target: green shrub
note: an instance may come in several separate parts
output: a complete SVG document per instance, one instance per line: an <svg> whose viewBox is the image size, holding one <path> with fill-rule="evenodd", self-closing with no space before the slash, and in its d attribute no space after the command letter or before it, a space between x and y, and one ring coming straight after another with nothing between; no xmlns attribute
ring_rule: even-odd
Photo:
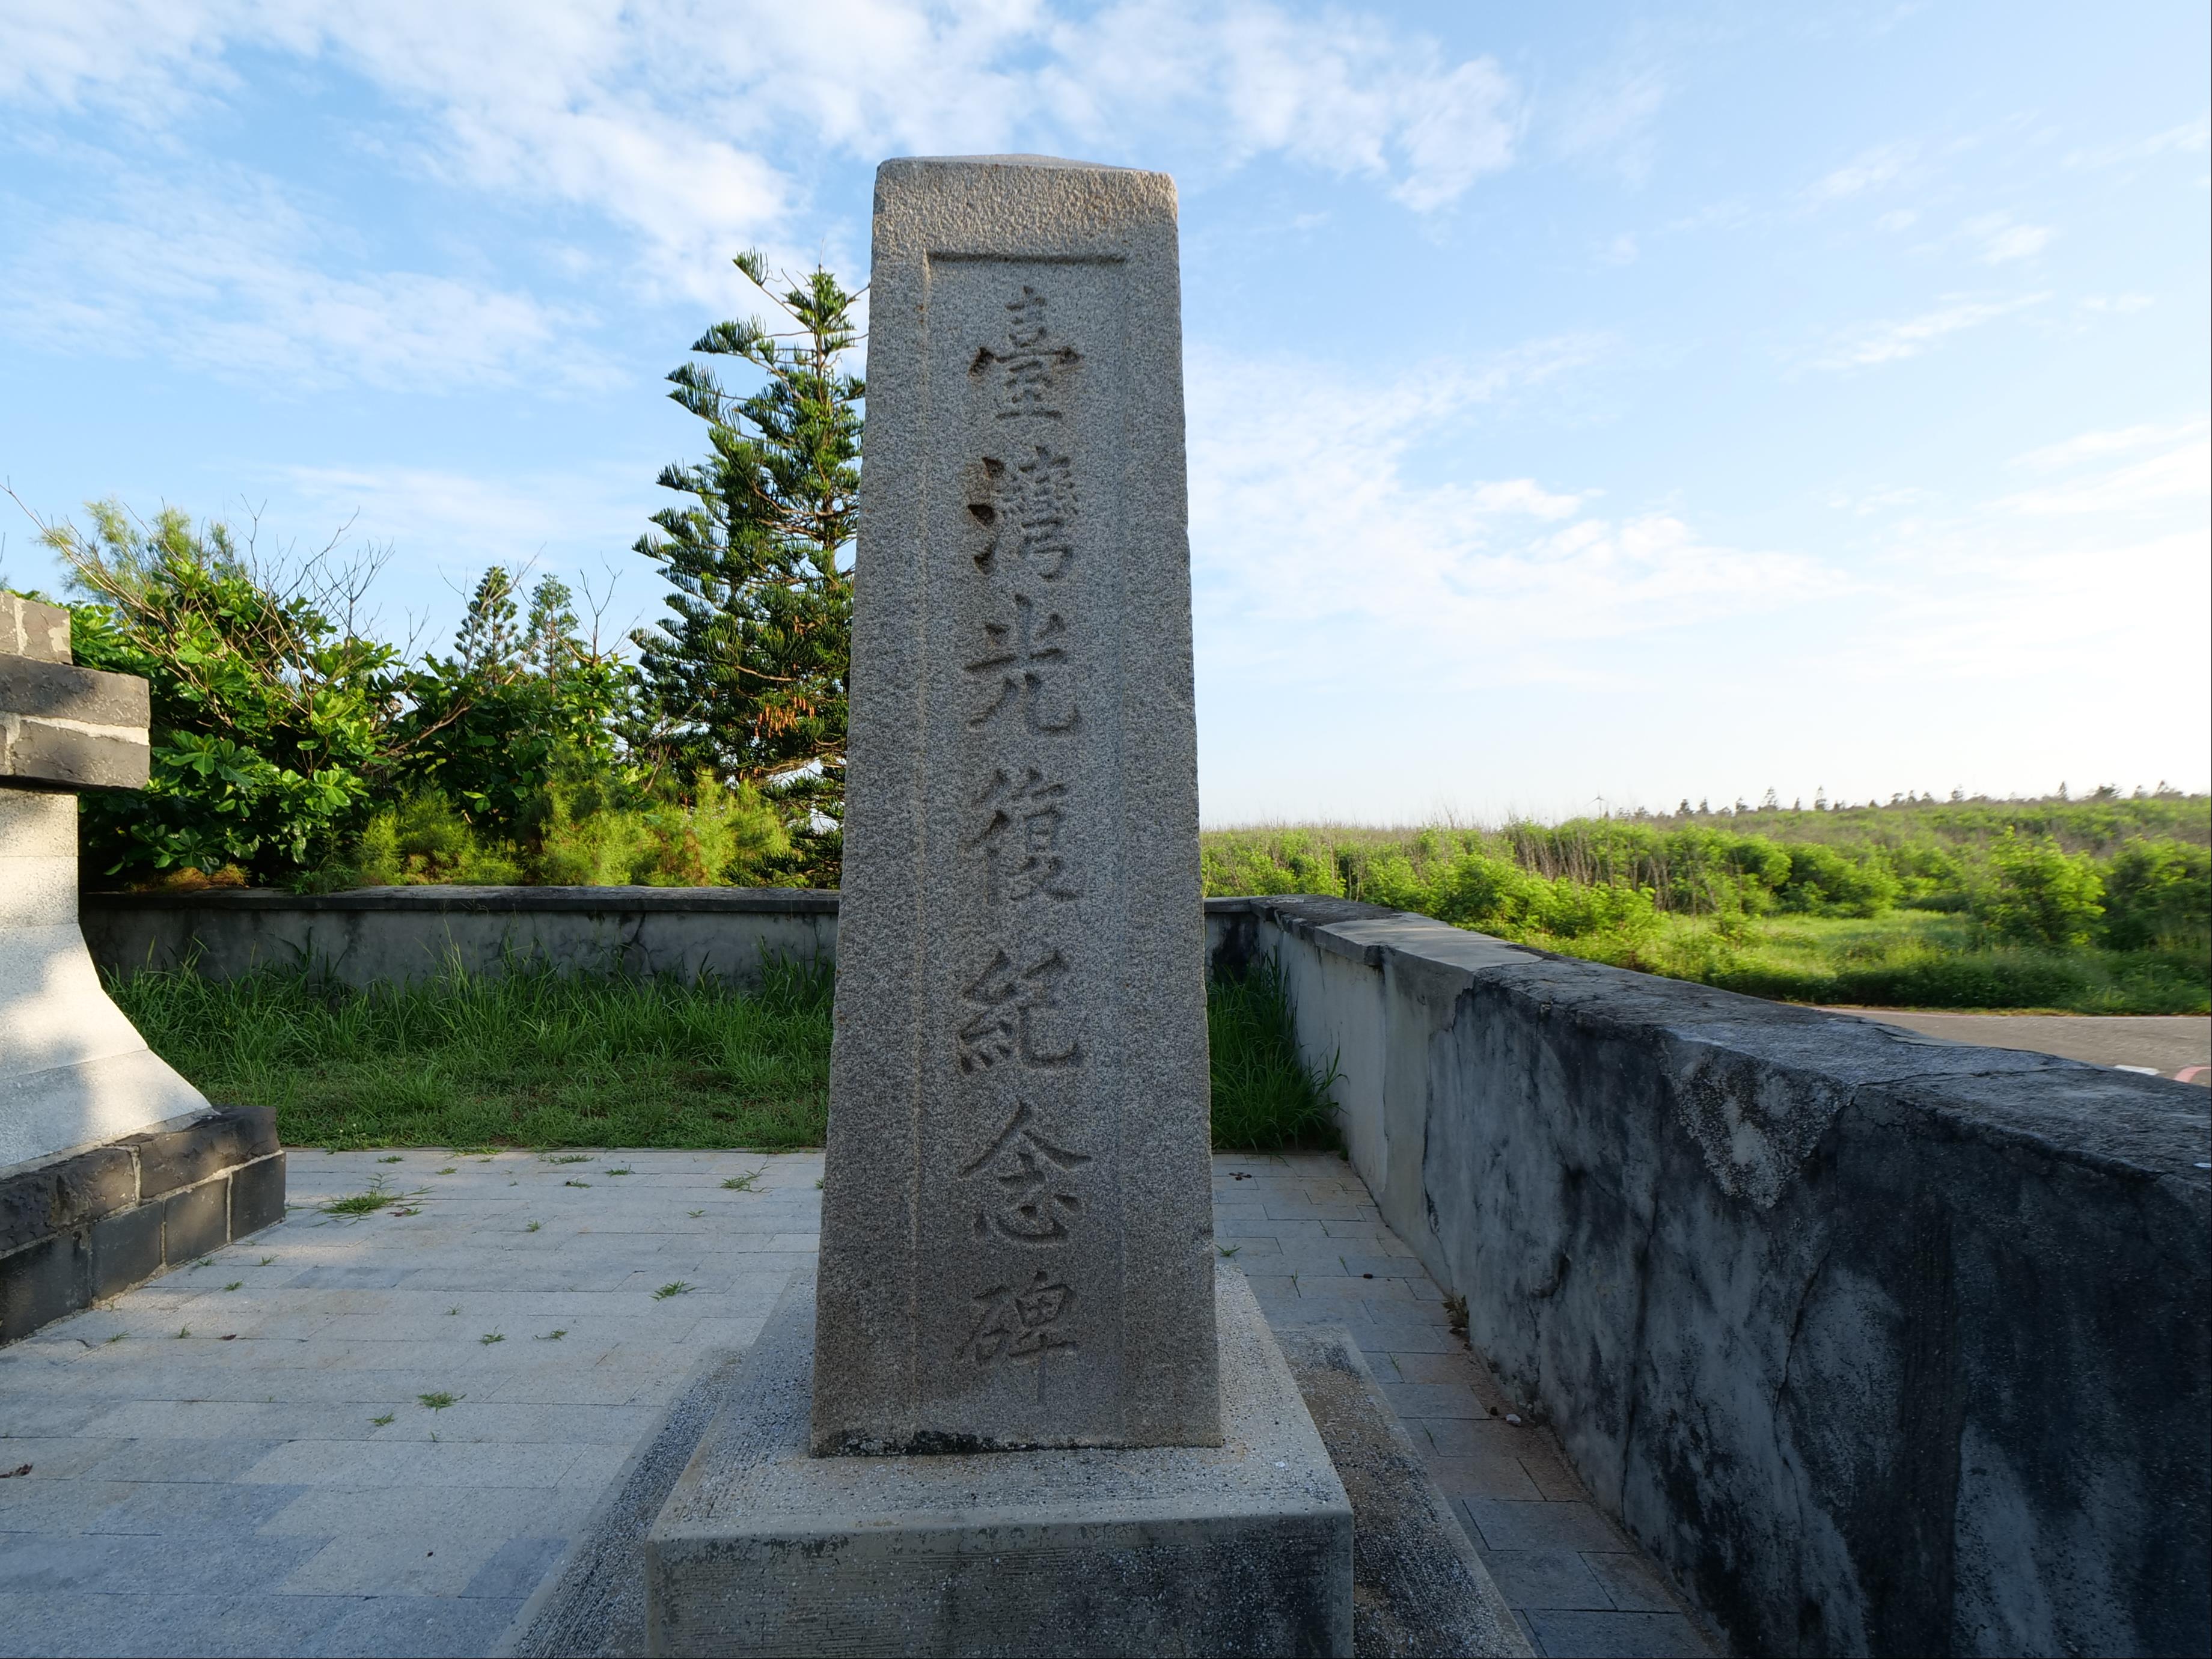
<svg viewBox="0 0 2212 1659"><path fill-rule="evenodd" d="M1808 842L1787 848L1789 874L1776 893L1780 910L1811 915L1871 917L1887 908L1898 896L1899 883L1891 872L1875 858L1863 852L1856 857L1821 843Z"/></svg>
<svg viewBox="0 0 2212 1659"><path fill-rule="evenodd" d="M2212 851L2185 842L2135 840L2129 842L2113 860L2104 878L2105 942L2114 949L2136 950L2166 943L2203 949L2212 934Z"/></svg>
<svg viewBox="0 0 2212 1659"><path fill-rule="evenodd" d="M2103 913L2104 883L2087 854L2065 854L2053 840L2023 841L2008 830L1990 851L1992 883L1978 897L1977 917L1996 939L2013 944L2062 947L2088 945Z"/></svg>

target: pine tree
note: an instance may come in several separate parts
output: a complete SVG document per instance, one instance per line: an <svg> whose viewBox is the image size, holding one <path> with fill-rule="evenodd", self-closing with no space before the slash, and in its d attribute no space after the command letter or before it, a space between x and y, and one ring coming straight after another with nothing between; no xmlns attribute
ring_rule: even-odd
<svg viewBox="0 0 2212 1659"><path fill-rule="evenodd" d="M847 554L856 525L863 383L842 367L859 337L849 314L856 298L823 268L772 293L760 255L749 252L734 262L791 325L781 333L759 319L718 323L696 342L694 352L738 358L765 375L760 389L742 398L725 391L710 368L689 362L671 372L672 399L707 422L713 454L702 463L666 466L658 482L691 500L660 511L635 550L658 565L672 587L659 626L633 634L653 722L639 747L677 782L708 770L724 784L762 787L787 813L808 878L834 884L843 791L853 579Z"/></svg>
<svg viewBox="0 0 2212 1659"><path fill-rule="evenodd" d="M573 592L556 578L548 575L541 579L532 591L530 609L524 630L522 651L525 661L537 672L549 676L558 674L583 652L578 635L579 620L573 608Z"/></svg>
<svg viewBox="0 0 2212 1659"><path fill-rule="evenodd" d="M520 661L521 641L517 630L517 609L512 580L504 568L495 564L487 570L474 591L455 638L456 659L462 672L499 677L513 670Z"/></svg>

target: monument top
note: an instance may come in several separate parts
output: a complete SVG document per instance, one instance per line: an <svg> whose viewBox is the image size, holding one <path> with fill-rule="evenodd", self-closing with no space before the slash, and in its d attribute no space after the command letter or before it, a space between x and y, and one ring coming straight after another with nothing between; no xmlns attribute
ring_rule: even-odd
<svg viewBox="0 0 2212 1659"><path fill-rule="evenodd" d="M1167 175L1038 156L894 160L878 170L838 985L818 1299L811 1444L818 1454L1218 1443L1220 1432L1212 1267L1208 1106L1174 186Z"/></svg>

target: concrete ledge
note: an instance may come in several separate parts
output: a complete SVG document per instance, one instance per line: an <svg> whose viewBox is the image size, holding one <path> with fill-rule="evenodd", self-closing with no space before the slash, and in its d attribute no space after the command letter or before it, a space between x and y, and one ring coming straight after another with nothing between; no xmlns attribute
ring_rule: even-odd
<svg viewBox="0 0 2212 1659"><path fill-rule="evenodd" d="M459 960L472 972L499 973L511 959L539 960L563 968L690 973L709 970L742 983L757 975L763 951L835 961L839 894L813 890L516 886L404 886L303 896L276 890L219 890L191 894L87 892L81 896L82 933L102 973L177 969L190 961L204 976L221 980L264 969L321 965L349 984L362 985L422 977ZM1226 898L1205 901L1210 953L1243 960L1233 941L1255 939L1259 899ZM79 902L72 889L70 920Z"/></svg>
<svg viewBox="0 0 2212 1659"><path fill-rule="evenodd" d="M816 1276L802 1270L785 1293L645 1543L648 1650L668 1654L1351 1654L1352 1633L1352 1511L1281 1355L1241 1274L1217 1273L1224 1443L1221 1448L1020 1452L936 1457L812 1458L806 1454Z"/></svg>
<svg viewBox="0 0 2212 1659"><path fill-rule="evenodd" d="M1470 1339L1528 1411L1550 1419L1592 1497L1658 1559L1740 1651L1767 1653L2204 1652L2212 1640L2212 1101L2190 1086L2032 1054L1936 1042L1903 1029L1559 957L1370 905L1295 896L1249 900L1214 930L1217 961L1279 956L1308 1055L1339 1061L1338 1099L1349 1152L1391 1224L1468 1310Z"/></svg>
<svg viewBox="0 0 2212 1659"><path fill-rule="evenodd" d="M274 1114L267 1108L232 1108L208 1111L64 1158L0 1171L0 1344L18 1340L40 1327L282 1219L284 1211L285 1158L276 1143Z"/></svg>
<svg viewBox="0 0 2212 1659"><path fill-rule="evenodd" d="M94 962L106 974L193 966L203 976L219 981L264 969L308 968L356 987L420 980L458 969L494 977L520 963L563 971L717 975L738 985L756 983L764 959L835 960L838 895L811 890L639 887L422 887L369 888L318 896L267 890L219 890L187 895L84 893L80 923Z"/></svg>

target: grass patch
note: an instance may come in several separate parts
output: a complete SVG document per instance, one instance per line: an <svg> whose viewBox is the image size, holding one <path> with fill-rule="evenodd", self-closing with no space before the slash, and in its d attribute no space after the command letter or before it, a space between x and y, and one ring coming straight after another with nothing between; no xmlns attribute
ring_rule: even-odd
<svg viewBox="0 0 2212 1659"><path fill-rule="evenodd" d="M215 982L188 972L138 974L112 983L112 994L154 1049L213 1098L273 1105L286 1144L323 1146L778 1148L820 1146L826 1121L832 975L825 969L775 963L750 994L724 984L520 972L494 980L458 974L436 981L357 990L293 970ZM399 1196L358 1195L336 1213L368 1213Z"/></svg>
<svg viewBox="0 0 2212 1659"><path fill-rule="evenodd" d="M188 972L140 974L110 983L112 994L155 1049L212 1098L274 1105L283 1140L292 1146L535 1147L554 1165L594 1162L569 1146L770 1150L821 1146L826 1124L832 975L777 963L755 994L742 994L713 980L693 983L522 973L495 981L468 976L360 991L290 971L211 982ZM1243 979L1208 984L1214 1145L1228 1151L1334 1146L1332 1066L1316 1071L1298 1056L1290 1004L1278 963L1263 962ZM366 1215L413 1198L377 1176L368 1189L323 1206L333 1215ZM726 1189L752 1193L764 1170L727 1177Z"/></svg>
<svg viewBox="0 0 2212 1659"><path fill-rule="evenodd" d="M1873 918L1705 918L1664 916L1650 937L1631 940L1599 934L1572 940L1531 937L1528 941L1559 952L1784 1001L1910 1009L2038 1012L2138 1015L2203 1013L2212 1009L2204 961L2185 949L2118 951L2083 945L2063 950L1987 945L1964 915L1899 909Z"/></svg>
<svg viewBox="0 0 2212 1659"><path fill-rule="evenodd" d="M1211 1070L1212 1143L1217 1149L1269 1152L1301 1148L1335 1149L1340 1143L1334 1121L1332 1091L1339 1075L1334 1058L1324 1070L1309 1064L1297 1049L1293 1008L1279 963L1270 957L1255 963L1240 978L1212 977L1207 984L1207 1010Z"/></svg>

